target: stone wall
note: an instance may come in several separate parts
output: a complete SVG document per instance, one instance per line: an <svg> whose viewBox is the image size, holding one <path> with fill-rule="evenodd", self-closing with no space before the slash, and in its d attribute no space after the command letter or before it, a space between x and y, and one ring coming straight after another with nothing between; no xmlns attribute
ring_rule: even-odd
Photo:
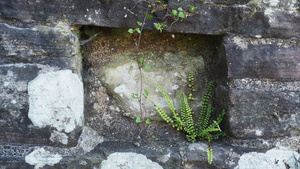
<svg viewBox="0 0 300 169"><path fill-rule="evenodd" d="M226 108L226 117L222 127L227 133L226 137L211 144L214 151L214 160L211 166L207 162L205 142L188 143L184 135L162 121L155 112L152 104L146 105L151 123L144 129L136 124L135 119L139 114L137 103L129 97L138 84L138 73L135 68L129 75L128 70L134 63L134 35L127 34L127 28L136 27L136 21L142 19L143 10L137 7L133 9L134 1L104 0L71 0L67 1L53 0L49 1L39 0L16 1L2 0L0 4L0 150L0 165L6 168L111 168L118 164L128 168L147 168L214 168L299 168L300 128L300 0L254 0L250 1L226 0L182 1L172 0L166 1L171 9L180 7L187 9L192 5L198 7L194 15L174 24L171 32L159 33L152 28L152 24L159 21L159 15L145 25L147 30L142 39L141 51L153 69L144 73L146 87L155 99L165 104L163 99L154 89L152 82L160 83L174 99L175 90L186 91L187 75L191 68L195 70L197 95L196 100L200 101L201 97L210 81L216 81L215 97L217 106ZM196 109L200 106L196 104L192 106Z"/></svg>

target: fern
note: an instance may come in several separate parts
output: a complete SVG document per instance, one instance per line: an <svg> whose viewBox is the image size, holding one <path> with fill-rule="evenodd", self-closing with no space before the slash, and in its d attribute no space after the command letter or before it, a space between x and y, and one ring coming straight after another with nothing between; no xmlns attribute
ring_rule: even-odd
<svg viewBox="0 0 300 169"><path fill-rule="evenodd" d="M210 146L207 148L207 152L208 162L210 164L212 164L213 158L213 150Z"/></svg>
<svg viewBox="0 0 300 169"><path fill-rule="evenodd" d="M160 91L166 99L170 108L173 113L173 117L176 122L176 124L174 124L174 122L160 107L160 110L161 114L159 115L163 114L164 118L165 118L164 120L166 121L165 119L168 119L168 121L170 121L173 125L173 127L177 127L178 130L182 130L182 122L178 114L177 112L176 114L176 109L174 105L167 94L166 93L163 88L162 88L157 84L155 84L156 86ZM156 110L158 106L159 105L156 105Z"/></svg>
<svg viewBox="0 0 300 169"><path fill-rule="evenodd" d="M211 105L209 103L209 99L211 95L213 86L214 84L215 83L211 82L206 91L204 96L202 100L202 104L199 117L198 116L198 121L196 125L197 131L202 130L202 128L206 128L205 124L202 124L209 119L211 111Z"/></svg>
<svg viewBox="0 0 300 169"><path fill-rule="evenodd" d="M163 88L156 84L155 85L160 91L166 99L173 114L172 118L168 115L156 104L155 105L158 112L165 122L172 123L172 126L178 130L184 130L186 133L186 137L188 141L195 142L197 137L200 140L207 140L208 147L207 152L208 159L208 163L211 164L213 160L213 151L210 145L210 140L217 139L221 136L225 136L225 132L222 132L219 126L225 114L225 110L223 110L215 121L212 121L211 114L215 112L215 108L212 106L211 102L212 98L211 97L214 84L215 83L211 82L208 87L205 93L203 98L200 112L198 118L196 125L193 118L194 113L189 104L189 100L194 100L191 92L188 96L183 93L183 95L177 91L176 92L180 102L180 113L177 113L174 105L170 99L168 95ZM192 70L189 74L189 87L192 92L195 91L194 86L194 79ZM148 100L152 102L152 100L147 96Z"/></svg>

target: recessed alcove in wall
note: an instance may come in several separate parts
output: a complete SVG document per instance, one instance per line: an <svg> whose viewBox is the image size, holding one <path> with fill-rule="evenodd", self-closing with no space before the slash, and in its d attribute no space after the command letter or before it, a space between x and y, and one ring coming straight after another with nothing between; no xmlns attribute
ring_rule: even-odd
<svg viewBox="0 0 300 169"><path fill-rule="evenodd" d="M80 34L83 70L82 74L85 88L85 123L104 136L107 140L114 141L127 141L134 140L138 138L148 138L153 139L152 136L159 140L166 140L173 141L177 139L186 139L183 133L178 132L169 125L162 121L155 109L154 105L148 102L144 98L142 107L143 113L140 112L140 107L137 100L132 99L132 93L139 93L141 86L141 77L136 60L143 56L145 61L151 68L150 70L144 69L142 71L143 86L142 90L146 89L153 101L168 111L168 105L162 94L157 90L154 84L157 83L169 94L176 107L179 107L179 100L177 97L176 90L182 93L189 94L188 81L188 75L190 71L194 71L195 85L196 92L193 94L195 100L192 106L196 113L200 111L201 100L206 88L211 81L215 81L214 104L218 111L223 108L226 108L226 93L222 88L226 83L227 73L227 68L225 56L222 46L222 37L205 35L173 33L150 30L143 31L143 35L141 40L139 56L137 56L136 49L136 42L138 38L138 34L129 34L126 29L105 28L90 26L80 26L78 33ZM146 128L141 125L139 127L135 121L136 117L150 118L151 124L146 126Z"/></svg>

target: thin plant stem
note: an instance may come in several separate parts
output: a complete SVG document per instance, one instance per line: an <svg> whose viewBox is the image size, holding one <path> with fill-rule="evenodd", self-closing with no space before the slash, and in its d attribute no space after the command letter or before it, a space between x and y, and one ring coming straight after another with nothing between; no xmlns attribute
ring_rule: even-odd
<svg viewBox="0 0 300 169"><path fill-rule="evenodd" d="M143 85L143 76L142 71L143 63L142 61L139 65L139 49L141 41L142 32L145 24L149 9L147 8L143 22L141 28L139 35L137 46L137 50L136 52L137 56L137 60L140 76L140 90L139 97L140 95L139 99L140 109L141 116L144 122L146 114L143 115L143 111L142 107L143 101L142 103L142 99L141 95L142 97Z"/></svg>

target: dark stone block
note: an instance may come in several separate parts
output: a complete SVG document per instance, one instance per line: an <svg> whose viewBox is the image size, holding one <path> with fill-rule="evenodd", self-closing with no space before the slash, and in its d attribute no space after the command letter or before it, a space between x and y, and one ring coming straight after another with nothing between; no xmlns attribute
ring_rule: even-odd
<svg viewBox="0 0 300 169"><path fill-rule="evenodd" d="M56 144L59 146L63 146L56 143L51 142L49 139L51 135L52 129L51 127L47 127L43 129L40 129L32 126L32 122L28 117L28 107L29 105L28 100L29 98L27 88L29 82L38 76L41 71L54 70L58 68L49 67L45 65L35 64L10 64L8 65L0 65L0 132L0 142L8 143L21 144L53 145ZM73 146L77 144L78 135L81 131L75 131L69 134L70 137L68 145Z"/></svg>
<svg viewBox="0 0 300 169"><path fill-rule="evenodd" d="M298 23L300 22L300 16L296 13L290 13L283 10L278 11L274 10L274 14L268 16L264 11L264 6L254 7L245 5L248 1L228 0L215 0L208 4L200 2L182 1L180 2L173 0L168 2L170 9L176 9L181 6L187 11L191 5L198 7L192 17L187 18L184 22L179 21L172 26L172 32L180 32L218 35L222 34L233 33L243 34L249 36L261 35L264 37L271 37L284 38L299 37L300 27ZM37 2L32 0L17 2L6 0L0 1L0 10L4 19L15 19L19 20L45 22L43 21L56 22L62 20L67 20L69 24L94 25L106 27L121 27L125 28L132 27L137 27L136 20L143 21L143 9L137 7L133 8L135 5L133 1L121 1L117 0L105 1L87 1L75 0L64 2L53 0L50 2ZM154 17L152 21L148 21L144 28L153 29L153 23L158 22L160 18ZM131 13L127 10L131 10L134 14Z"/></svg>
<svg viewBox="0 0 300 169"><path fill-rule="evenodd" d="M229 96L230 97L229 116L230 118L229 123L231 135L236 138L242 139L265 138L265 139L272 138L288 136L300 136L299 120L300 122L300 92L287 92L289 91L279 92L265 91L232 89Z"/></svg>
<svg viewBox="0 0 300 169"><path fill-rule="evenodd" d="M274 39L266 38L268 39L245 38L237 36L226 38L225 46L228 68L228 76L230 79L245 78L267 78L289 80L296 80L300 79L300 44L298 39Z"/></svg>
<svg viewBox="0 0 300 169"><path fill-rule="evenodd" d="M29 24L16 25L9 23L0 23L0 30L1 36L0 47L1 45L0 51L1 61L4 57L17 58L23 60L27 60L33 59L37 57L49 57L60 58L65 57L69 58L76 54L75 51L76 46L75 41L75 36L70 33L68 29L64 28L63 29L63 25L45 25Z"/></svg>

